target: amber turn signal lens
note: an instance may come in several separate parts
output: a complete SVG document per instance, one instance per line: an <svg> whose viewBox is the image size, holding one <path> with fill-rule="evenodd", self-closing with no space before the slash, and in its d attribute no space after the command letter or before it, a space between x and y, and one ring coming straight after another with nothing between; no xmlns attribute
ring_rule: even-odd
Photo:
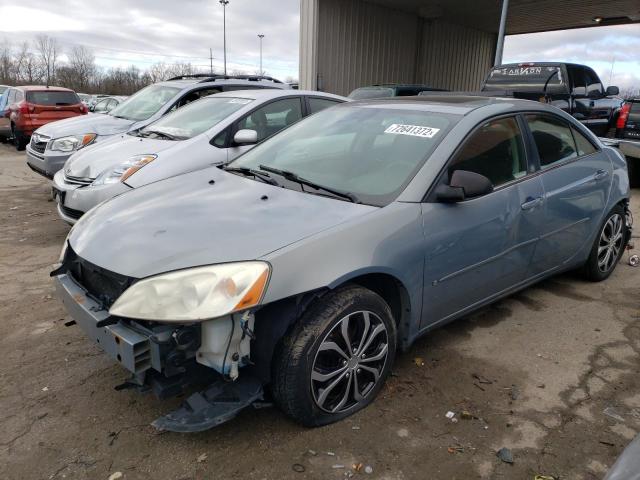
<svg viewBox="0 0 640 480"><path fill-rule="evenodd" d="M267 268L260 276L245 295L235 307L234 310L235 311L241 310L258 304L260 301L266 286L269 274L269 270Z"/></svg>

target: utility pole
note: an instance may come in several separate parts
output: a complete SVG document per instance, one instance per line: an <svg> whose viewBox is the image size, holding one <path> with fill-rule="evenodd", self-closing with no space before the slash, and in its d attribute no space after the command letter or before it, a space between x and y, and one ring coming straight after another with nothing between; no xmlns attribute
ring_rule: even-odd
<svg viewBox="0 0 640 480"><path fill-rule="evenodd" d="M229 0L219 0L219 2L223 7L223 41L224 63L224 74L226 77L227 73L227 69L226 48L226 7L229 3Z"/></svg>
<svg viewBox="0 0 640 480"><path fill-rule="evenodd" d="M613 74L614 70L615 62L615 55L612 59L611 66L609 82L609 85L613 84L612 83Z"/></svg>
<svg viewBox="0 0 640 480"><path fill-rule="evenodd" d="M264 75L263 66L263 61L262 63L263 57L262 41L265 35L263 34L259 34L256 36L258 36L260 43L260 66L259 73L261 76Z"/></svg>
<svg viewBox="0 0 640 480"><path fill-rule="evenodd" d="M507 15L508 10L509 0L502 0L502 8L499 29L494 66L502 65L505 35Z"/></svg>
<svg viewBox="0 0 640 480"><path fill-rule="evenodd" d="M210 48L210 74L213 75L213 57L212 48Z"/></svg>

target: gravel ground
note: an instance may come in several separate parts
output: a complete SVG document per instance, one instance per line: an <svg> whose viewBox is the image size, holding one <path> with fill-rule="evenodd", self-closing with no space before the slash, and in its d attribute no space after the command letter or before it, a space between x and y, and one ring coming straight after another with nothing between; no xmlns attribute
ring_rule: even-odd
<svg viewBox="0 0 640 480"><path fill-rule="evenodd" d="M0 478L5 479L106 479L117 471L126 479L344 479L355 463L370 466L374 472L355 475L373 479L532 479L537 473L564 479L599 479L640 428L640 270L626 265L627 254L609 281L599 284L587 283L572 274L555 277L426 336L397 360L394 373L380 397L366 410L341 423L318 429L300 428L275 409L246 411L233 421L209 432L188 435L156 432L148 423L177 404L131 391L115 391L113 387L124 380L126 372L112 362L75 327L65 327L68 316L56 298L48 274L70 227L57 218L46 181L26 169L24 154L0 144L0 348L5 356L0 365ZM444 416L449 411L469 411L471 418L454 423ZM506 464L495 456L503 446L513 451L514 464ZM639 220L640 191L635 190L633 207Z"/></svg>

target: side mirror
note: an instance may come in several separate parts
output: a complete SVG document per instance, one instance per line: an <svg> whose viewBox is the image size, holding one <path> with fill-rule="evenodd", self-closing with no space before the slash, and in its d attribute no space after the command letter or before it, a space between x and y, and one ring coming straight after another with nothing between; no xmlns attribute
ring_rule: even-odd
<svg viewBox="0 0 640 480"><path fill-rule="evenodd" d="M254 130L247 129L243 129L236 132L234 136L233 140L236 145L249 145L257 143L258 139L258 133Z"/></svg>
<svg viewBox="0 0 640 480"><path fill-rule="evenodd" d="M94 112L95 108L95 105L91 105L89 108L90 113L91 112Z"/></svg>
<svg viewBox="0 0 640 480"><path fill-rule="evenodd" d="M620 92L618 87L616 86L608 86L606 90L606 95L609 96L614 96L619 95Z"/></svg>
<svg viewBox="0 0 640 480"><path fill-rule="evenodd" d="M436 193L437 199L443 202L456 202L484 195L493 192L493 185L488 178L480 174L473 172L461 170L455 170L452 174L448 185L442 185L437 188Z"/></svg>

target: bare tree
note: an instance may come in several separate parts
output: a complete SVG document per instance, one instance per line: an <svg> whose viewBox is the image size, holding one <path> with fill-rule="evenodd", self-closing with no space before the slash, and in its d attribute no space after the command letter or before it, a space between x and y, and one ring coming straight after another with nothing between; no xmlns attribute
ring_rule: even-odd
<svg viewBox="0 0 640 480"><path fill-rule="evenodd" d="M12 47L10 43L5 39L0 46L0 83L6 84L8 83L12 83L15 81L15 77L13 69L13 62Z"/></svg>
<svg viewBox="0 0 640 480"><path fill-rule="evenodd" d="M47 35L38 35L36 38L35 47L40 60L43 66L43 69L46 73L46 83L48 86L55 77L57 63L59 52L59 47L56 39Z"/></svg>
<svg viewBox="0 0 640 480"><path fill-rule="evenodd" d="M16 83L31 84L39 83L43 80L44 72L42 62L31 52L29 43L25 40L16 52L13 61L15 73L15 79Z"/></svg>
<svg viewBox="0 0 640 480"><path fill-rule="evenodd" d="M71 71L73 81L69 85L76 90L82 91L86 90L95 74L95 58L92 51L86 47L82 46L74 46L70 51L68 55L69 61L68 67Z"/></svg>

